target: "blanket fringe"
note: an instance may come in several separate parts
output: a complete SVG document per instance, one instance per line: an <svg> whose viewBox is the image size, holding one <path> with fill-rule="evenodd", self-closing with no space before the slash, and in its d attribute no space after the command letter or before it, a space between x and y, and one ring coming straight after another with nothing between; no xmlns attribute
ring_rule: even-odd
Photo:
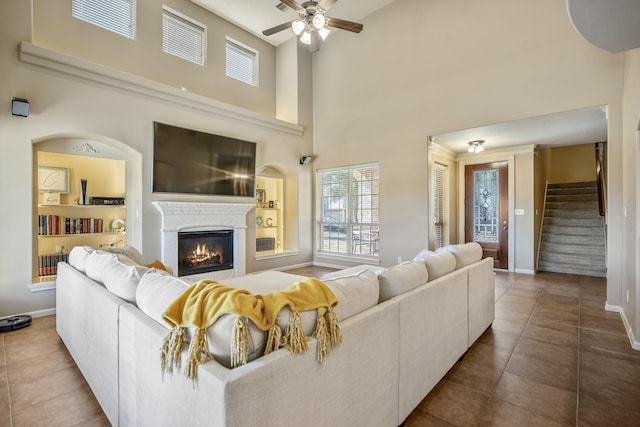
<svg viewBox="0 0 640 427"><path fill-rule="evenodd" d="M177 326L176 325L164 339L161 349L161 368L163 380L164 382L164 374L166 373L173 374L174 368L177 372L180 368L181 360L181 354L184 342L184 328Z"/></svg>
<svg viewBox="0 0 640 427"><path fill-rule="evenodd" d="M232 368L246 364L248 362L249 346L249 331L247 321L244 317L238 316L234 324L233 334L231 346L231 364Z"/></svg>
<svg viewBox="0 0 640 427"><path fill-rule="evenodd" d="M294 354L304 354L307 350L307 337L305 336L300 316L298 312L292 309L289 318L289 320L284 332L284 347L290 352Z"/></svg>
<svg viewBox="0 0 640 427"><path fill-rule="evenodd" d="M337 316L331 307L328 307L325 316L327 324L330 342L331 348L335 348L339 346L342 342L342 335L339 320Z"/></svg>
<svg viewBox="0 0 640 427"><path fill-rule="evenodd" d="M264 355L268 354L280 348L282 344L282 331L280 327L275 323L269 330L265 347Z"/></svg>
<svg viewBox="0 0 640 427"><path fill-rule="evenodd" d="M197 367L202 364L212 359L212 357L208 350L208 347L206 335L206 330L198 328L195 331L191 340L188 351L188 358L184 373L186 377L194 381L197 379Z"/></svg>
<svg viewBox="0 0 640 427"><path fill-rule="evenodd" d="M324 365L327 357L330 351L330 341L326 316L325 318L326 309L321 307L317 309L316 327L314 333L317 340L317 346L316 357L317 361Z"/></svg>

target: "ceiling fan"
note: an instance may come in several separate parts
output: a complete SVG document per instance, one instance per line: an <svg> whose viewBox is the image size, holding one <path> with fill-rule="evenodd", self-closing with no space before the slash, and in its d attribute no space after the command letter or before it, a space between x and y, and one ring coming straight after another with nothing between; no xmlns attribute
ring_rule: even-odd
<svg viewBox="0 0 640 427"><path fill-rule="evenodd" d="M363 25L358 23L331 17L325 16L325 12L338 1L335 0L306 1L300 4L294 0L279 0L283 3L298 13L299 18L279 25L263 31L263 35L268 36L287 29L291 28L296 35L299 36L301 42L309 46L309 51L313 53L319 51L320 39L324 40L331 31L326 27L331 27L358 33L363 29Z"/></svg>

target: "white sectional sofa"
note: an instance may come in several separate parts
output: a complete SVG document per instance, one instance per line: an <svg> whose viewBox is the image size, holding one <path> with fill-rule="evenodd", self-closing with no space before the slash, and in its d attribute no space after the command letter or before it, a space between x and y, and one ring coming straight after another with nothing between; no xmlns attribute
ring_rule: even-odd
<svg viewBox="0 0 640 427"><path fill-rule="evenodd" d="M283 348L262 357L261 337L252 337L252 361L230 370L222 348L213 360L199 366L197 385L177 373L163 378L160 367L160 349L169 329L159 318L163 309L188 283L145 266L135 250L130 256L107 254L87 248L75 248L68 263L59 263L57 281L57 331L89 384L110 422L115 426L205 425L210 426L283 426L316 425L349 426L395 426L400 424L493 321L494 299L494 279L491 259L480 260L481 250L476 244L452 245L438 253L423 252L412 261L387 268L359 266L326 275L322 279L334 292L339 302L335 310L340 320L343 338L342 344L329 355L324 366L316 362L314 338L310 339L309 351L302 355L292 355ZM225 284L257 293L286 288L303 277L275 271L270 271L224 280ZM213 346L224 334L222 318L206 332Z"/></svg>

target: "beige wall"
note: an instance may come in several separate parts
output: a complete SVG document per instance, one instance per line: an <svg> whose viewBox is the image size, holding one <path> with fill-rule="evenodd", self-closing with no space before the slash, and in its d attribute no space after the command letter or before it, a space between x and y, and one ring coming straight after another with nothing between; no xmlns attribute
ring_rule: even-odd
<svg viewBox="0 0 640 427"><path fill-rule="evenodd" d="M275 68L276 54L273 46L239 28L188 0L137 0L137 24L136 39L132 40L73 17L71 17L71 0L33 0L33 43L60 52L124 71L178 88L184 87L189 91L275 117L276 106L275 97L276 77ZM206 63L204 67L162 52L162 8L163 4L207 26ZM226 76L225 65L225 48L227 36L247 45L258 51L260 64L258 88Z"/></svg>
<svg viewBox="0 0 640 427"><path fill-rule="evenodd" d="M549 154L549 160L548 181L554 183L579 182L596 181L595 144L582 144L576 145L551 148Z"/></svg>
<svg viewBox="0 0 640 427"><path fill-rule="evenodd" d="M624 71L625 87L623 96L624 116L624 152L622 166L624 173L624 187L623 203L625 213L623 223L623 275L621 284L622 302L622 307L627 326L635 340L636 348L640 350L640 272L639 268L640 260L640 142L640 49L636 49L625 54L625 67ZM609 194L613 191L609 184Z"/></svg>

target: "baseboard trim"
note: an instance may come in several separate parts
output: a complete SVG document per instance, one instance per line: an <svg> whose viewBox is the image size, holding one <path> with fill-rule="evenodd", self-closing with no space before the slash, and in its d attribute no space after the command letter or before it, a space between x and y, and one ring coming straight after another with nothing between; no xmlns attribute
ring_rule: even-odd
<svg viewBox="0 0 640 427"><path fill-rule="evenodd" d="M21 313L24 315L29 315L34 318L42 317L56 314L56 308L54 307L55 308L50 308L41 310L33 311L34 312Z"/></svg>
<svg viewBox="0 0 640 427"><path fill-rule="evenodd" d="M621 306L617 305L611 305L607 303L605 303L605 309L606 311L622 313L622 309Z"/></svg>
<svg viewBox="0 0 640 427"><path fill-rule="evenodd" d="M535 270L525 269L519 269L517 268L513 271L516 273L532 275L535 275Z"/></svg>
<svg viewBox="0 0 640 427"><path fill-rule="evenodd" d="M633 330L623 310L620 310L620 314L624 324L631 345L634 350L636 350L640 351L640 342L636 339L634 335Z"/></svg>

